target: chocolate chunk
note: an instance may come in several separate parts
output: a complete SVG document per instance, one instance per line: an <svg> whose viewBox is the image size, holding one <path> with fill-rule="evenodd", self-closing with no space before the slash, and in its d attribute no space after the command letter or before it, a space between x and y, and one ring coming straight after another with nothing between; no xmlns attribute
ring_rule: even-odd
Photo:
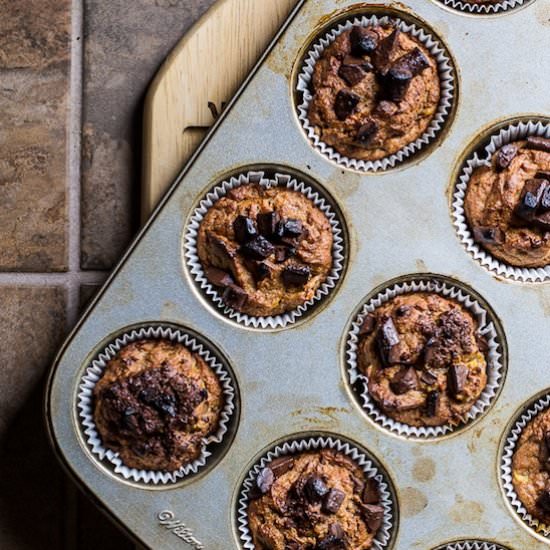
<svg viewBox="0 0 550 550"><path fill-rule="evenodd" d="M420 74L424 70L429 67L429 61L422 51L418 48L414 48L414 49L401 57L393 64L392 69L404 70L408 70L412 75L414 77Z"/></svg>
<svg viewBox="0 0 550 550"><path fill-rule="evenodd" d="M294 466L294 461L293 457L289 456L285 456L277 458L270 463L270 468L273 472L275 477L277 478L291 470Z"/></svg>
<svg viewBox="0 0 550 550"><path fill-rule="evenodd" d="M270 276L272 272L272 268L268 263L264 261L260 262L252 261L250 267L253 275L256 282L259 282Z"/></svg>
<svg viewBox="0 0 550 550"><path fill-rule="evenodd" d="M396 314L398 317L402 317L409 313L411 309L411 307L406 305L401 305L403 306L399 306L396 310Z"/></svg>
<svg viewBox="0 0 550 550"><path fill-rule="evenodd" d="M207 267L205 270L205 275L209 282L215 286L222 287L226 287L235 283L231 275L225 271L219 269L214 267Z"/></svg>
<svg viewBox="0 0 550 550"><path fill-rule="evenodd" d="M426 400L426 414L428 417L432 417L436 416L440 398L439 391L432 391L428 393Z"/></svg>
<svg viewBox="0 0 550 550"><path fill-rule="evenodd" d="M368 61L360 57L356 57L351 55L346 55L342 62L342 66L350 67L357 66L362 69L366 72L370 72L374 70L373 65Z"/></svg>
<svg viewBox="0 0 550 550"><path fill-rule="evenodd" d="M375 137L378 132L378 124L373 120L368 120L363 124L361 125L356 135L355 143L360 146L366 147L371 144Z"/></svg>
<svg viewBox="0 0 550 550"><path fill-rule="evenodd" d="M549 181L549 184L543 194L540 203L540 207L539 207L541 211L546 211L550 210L550 180L546 180L544 181Z"/></svg>
<svg viewBox="0 0 550 550"><path fill-rule="evenodd" d="M550 490L544 490L540 496L537 501L537 505L545 512L550 512Z"/></svg>
<svg viewBox="0 0 550 550"><path fill-rule="evenodd" d="M278 263L282 263L287 259L293 257L296 253L296 248L292 246L279 245L275 247L275 261Z"/></svg>
<svg viewBox="0 0 550 550"><path fill-rule="evenodd" d="M537 171L537 172L535 175L535 179L544 179L548 181L550 181L550 171Z"/></svg>
<svg viewBox="0 0 550 550"><path fill-rule="evenodd" d="M413 77L413 75L411 71L407 69L396 68L392 67L386 74L381 76L380 80L383 90L383 95L391 101L398 102L402 100L405 96Z"/></svg>
<svg viewBox="0 0 550 550"><path fill-rule="evenodd" d="M527 148L546 152L550 152L550 139L537 136L528 136L526 144Z"/></svg>
<svg viewBox="0 0 550 550"><path fill-rule="evenodd" d="M304 231L303 225L302 221L295 219L288 219L281 223L281 229L279 232L282 237L289 237L293 239L301 237Z"/></svg>
<svg viewBox="0 0 550 550"><path fill-rule="evenodd" d="M430 386L436 383L438 378L437 379L437 375L433 372L429 370L424 370L420 376L420 380L425 384Z"/></svg>
<svg viewBox="0 0 550 550"><path fill-rule="evenodd" d="M381 41L374 55L374 64L377 70L384 74L386 73L394 51L398 45L400 34L400 30L396 27L393 32Z"/></svg>
<svg viewBox="0 0 550 550"><path fill-rule="evenodd" d="M408 391L417 389L418 385L418 381L416 372L413 367L402 367L394 376L390 384L390 388L395 394L400 395L407 393Z"/></svg>
<svg viewBox="0 0 550 550"><path fill-rule="evenodd" d="M271 488L274 482L275 478L272 470L268 466L260 471L257 477L256 482L257 487L262 494L266 494Z"/></svg>
<svg viewBox="0 0 550 550"><path fill-rule="evenodd" d="M504 233L500 228L496 227L479 226L473 229L473 236L475 241L479 243L486 244L502 244L505 238Z"/></svg>
<svg viewBox="0 0 550 550"><path fill-rule="evenodd" d="M256 221L260 234L267 238L269 238L273 236L276 230L277 225L280 221L280 217L278 213L274 211L266 213L258 214Z"/></svg>
<svg viewBox="0 0 550 550"><path fill-rule="evenodd" d="M502 147L497 154L495 161L495 166L498 173L506 169L510 164L517 154L518 150L516 146L512 144L507 144Z"/></svg>
<svg viewBox="0 0 550 550"><path fill-rule="evenodd" d="M335 537L342 538L343 538L345 534L343 529L339 523L333 523L329 525L329 534Z"/></svg>
<svg viewBox="0 0 550 550"><path fill-rule="evenodd" d="M290 265L285 268L282 275L283 281L286 286L304 286L308 281L311 275L311 269L307 266Z"/></svg>
<svg viewBox="0 0 550 550"><path fill-rule="evenodd" d="M227 242L222 238L211 232L208 232L207 235L208 240L212 247L212 251L215 256L221 264L226 264L231 262L235 256L235 249Z"/></svg>
<svg viewBox="0 0 550 550"><path fill-rule="evenodd" d="M545 230L550 230L550 211L546 211L546 212L540 214L536 216L535 217L533 221L537 225L541 228ZM532 245L534 249L536 247L534 243Z"/></svg>
<svg viewBox="0 0 550 550"><path fill-rule="evenodd" d="M379 40L378 34L374 30L360 26L354 26L350 34L351 51L354 55L361 56L366 54L370 54L376 50Z"/></svg>
<svg viewBox="0 0 550 550"><path fill-rule="evenodd" d="M273 253L275 249L273 244L262 236L260 235L251 241L247 243L240 248L241 253L245 256L252 259L258 260L262 260L268 257Z"/></svg>
<svg viewBox="0 0 550 550"><path fill-rule="evenodd" d="M489 345L487 340L483 335L477 334L476 335L476 343L480 352L484 354L489 350Z"/></svg>
<svg viewBox="0 0 550 550"><path fill-rule="evenodd" d="M323 509L326 513L333 514L337 513L341 506L345 498L345 493L338 489L332 488L325 497L323 505Z"/></svg>
<svg viewBox="0 0 550 550"><path fill-rule="evenodd" d="M248 294L240 287L234 284L230 284L232 285L228 285L223 294L222 298L225 304L235 309L239 310L243 308L246 303L248 299Z"/></svg>
<svg viewBox="0 0 550 550"><path fill-rule="evenodd" d="M376 324L376 318L374 314L368 313L364 319L358 335L370 335L374 331Z"/></svg>
<svg viewBox="0 0 550 550"><path fill-rule="evenodd" d="M544 443L546 448L549 453L550 451L550 432L546 432L544 436Z"/></svg>
<svg viewBox="0 0 550 550"><path fill-rule="evenodd" d="M447 383L451 396L456 397L464 390L468 376L469 372L468 368L464 365L458 364L452 364L448 371Z"/></svg>
<svg viewBox="0 0 550 550"><path fill-rule="evenodd" d="M519 203L515 210L515 214L523 220L531 222L535 217L544 193L549 185L549 181L542 179L530 179L526 181L522 190Z"/></svg>
<svg viewBox="0 0 550 550"><path fill-rule="evenodd" d="M252 219L245 216L239 215L233 223L233 227L235 235L237 241L242 244L246 243L256 237L258 233L257 231L256 222Z"/></svg>
<svg viewBox="0 0 550 550"><path fill-rule="evenodd" d="M391 317L386 317L383 321L378 331L377 336L378 346L383 362L387 365L389 365L389 355L393 347L400 343L399 335Z"/></svg>
<svg viewBox="0 0 550 550"><path fill-rule="evenodd" d="M337 94L334 105L334 110L336 115L339 120L343 121L347 119L355 110L360 100L359 96L353 93L346 90L342 90Z"/></svg>
<svg viewBox="0 0 550 550"><path fill-rule="evenodd" d="M376 533L382 524L384 515L384 509L381 505L371 504L365 504L362 508L363 513L369 532L372 533Z"/></svg>
<svg viewBox="0 0 550 550"><path fill-rule="evenodd" d="M381 100L377 105L375 109L375 113L381 117L386 118L390 118L396 114L398 110L398 106L394 103L390 101L385 100Z"/></svg>
<svg viewBox="0 0 550 550"><path fill-rule="evenodd" d="M339 69L338 74L348 85L352 87L361 82L365 78L366 74L364 70L358 65L346 65L342 64Z"/></svg>
<svg viewBox="0 0 550 550"><path fill-rule="evenodd" d="M375 504L379 502L380 498L378 483L374 478L368 478L365 485L362 495L362 499L363 503L368 504Z"/></svg>
<svg viewBox="0 0 550 550"><path fill-rule="evenodd" d="M345 541L341 538L337 536L333 535L329 535L318 543L314 548L314 550L346 550L347 547Z"/></svg>
<svg viewBox="0 0 550 550"><path fill-rule="evenodd" d="M320 502L325 495L330 491L322 479L316 476L311 476L307 481L304 488L305 495L309 502L313 503Z"/></svg>

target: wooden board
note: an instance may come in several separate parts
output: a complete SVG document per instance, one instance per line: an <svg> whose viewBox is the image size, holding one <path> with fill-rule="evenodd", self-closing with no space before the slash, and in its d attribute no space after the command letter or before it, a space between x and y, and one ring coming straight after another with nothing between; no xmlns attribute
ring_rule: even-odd
<svg viewBox="0 0 550 550"><path fill-rule="evenodd" d="M218 0L178 44L165 61L151 85L146 98L144 116L142 192L142 220L145 221L152 210L200 142L225 104L234 94L298 0Z"/></svg>

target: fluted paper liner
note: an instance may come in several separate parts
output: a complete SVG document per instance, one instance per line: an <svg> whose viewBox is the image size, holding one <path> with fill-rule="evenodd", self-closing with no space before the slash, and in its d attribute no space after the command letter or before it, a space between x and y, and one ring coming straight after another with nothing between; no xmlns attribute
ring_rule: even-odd
<svg viewBox="0 0 550 550"><path fill-rule="evenodd" d="M462 541L445 544L436 548L435 550L508 550L508 548L501 545L489 542L476 540L464 540Z"/></svg>
<svg viewBox="0 0 550 550"><path fill-rule="evenodd" d="M530 0L506 0L493 4L477 4L469 2L466 0L437 0L441 3L456 10L474 14L494 14L510 10L521 6L527 3Z"/></svg>
<svg viewBox="0 0 550 550"><path fill-rule="evenodd" d="M264 172L248 172L230 178L209 191L196 208L186 229L184 239L184 254L190 273L198 286L221 312L230 319L248 327L267 329L283 328L296 322L313 306L334 290L344 268L345 256L343 229L342 223L330 203L319 190L315 189L291 176L277 173L271 178L266 177ZM302 193L319 209L323 212L330 224L333 236L332 259L332 267L326 279L317 290L314 296L294 310L275 316L256 317L247 315L232 308L224 303L221 292L207 280L197 249L197 240L201 223L209 209L233 188L252 183L267 187L281 187Z"/></svg>
<svg viewBox="0 0 550 550"><path fill-rule="evenodd" d="M512 462L516 447L522 432L529 423L539 414L546 410L550 405L550 394L547 394L534 401L519 417L514 423L508 435L507 436L500 461L501 480L506 497L514 510L524 523L540 535L546 537L550 537L550 527L531 515L525 508L519 498L514 488L512 480Z"/></svg>
<svg viewBox="0 0 550 550"><path fill-rule="evenodd" d="M363 408L370 418L384 428L399 435L420 438L432 438L441 436L455 430L479 417L490 407L498 392L499 385L503 376L504 367L498 334L489 312L480 304L478 300L461 288L432 276L426 277L420 276L409 281L397 283L383 290L364 304L351 326L347 339L346 347L348 380L353 387L359 381L364 387L360 395ZM487 339L488 349L486 354L487 366L487 384L479 398L466 415L466 422L457 426L446 425L436 426L411 426L394 420L381 409L376 401L372 399L368 390L368 377L359 370L357 359L357 349L360 338L359 334L365 316L397 296L415 292L424 292L435 293L458 302L470 312L478 323L477 333Z"/></svg>
<svg viewBox="0 0 550 550"><path fill-rule="evenodd" d="M371 457L367 456L363 451L349 442L330 436L320 436L307 438L295 438L274 447L265 454L251 469L244 481L238 499L238 514L237 518L239 535L242 547L247 550L254 550L255 546L248 525L248 508L250 500L249 493L260 471L277 458L288 455L293 455L326 449L337 451L347 456L362 468L367 478L374 478L378 484L380 496L380 504L384 509L384 517L383 522L374 540L373 548L377 550L388 548L395 526L396 517L395 508L396 504L393 499L390 481Z"/></svg>
<svg viewBox="0 0 550 550"><path fill-rule="evenodd" d="M542 282L550 279L550 265L538 268L524 268L512 266L494 257L491 253L475 242L466 217L464 204L469 182L475 170L483 166L490 166L493 155L503 146L509 143L523 140L530 136L539 136L550 138L550 125L534 120L520 122L507 126L494 134L480 156L476 152L466 161L455 187L453 195L452 212L455 228L462 243L475 260L487 269L499 276L505 277L512 280L523 282Z"/></svg>
<svg viewBox="0 0 550 550"><path fill-rule="evenodd" d="M228 424L234 414L235 406L235 391L232 380L225 366L207 346L183 331L172 327L149 326L131 330L119 336L102 350L86 369L79 386L77 401L80 420L88 448L99 461L110 466L114 473L126 480L157 485L174 483L192 474L196 474L206 463L211 454L207 447L213 444L219 444L228 430ZM93 391L96 384L102 376L108 362L115 357L122 348L131 343L141 340L157 340L164 339L183 345L193 353L199 355L217 376L220 382L224 398L224 406L221 412L217 431L204 438L200 457L192 462L174 471L145 470L127 467L122 461L118 453L104 446L93 419Z"/></svg>
<svg viewBox="0 0 550 550"><path fill-rule="evenodd" d="M441 43L425 29L397 18L388 16L381 17L370 15L351 19L346 21L329 31L313 45L306 57L301 71L298 77L297 88L302 94L302 102L298 107L298 113L299 119L310 141L316 149L333 161L347 168L371 172L387 170L394 167L405 160L436 139L452 109L455 90L455 79L452 63ZM401 30L417 39L431 54L437 63L441 90L439 106L424 134L397 152L381 159L370 161L347 157L340 154L334 148L323 142L314 125L310 124L308 112L310 104L313 98L311 91L311 84L315 65L321 57L324 50L341 34L356 25L367 26L387 25L392 23Z"/></svg>

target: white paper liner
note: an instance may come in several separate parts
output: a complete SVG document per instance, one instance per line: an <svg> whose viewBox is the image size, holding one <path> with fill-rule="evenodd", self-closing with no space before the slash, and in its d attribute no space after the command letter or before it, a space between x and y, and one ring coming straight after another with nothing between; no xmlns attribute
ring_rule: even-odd
<svg viewBox="0 0 550 550"><path fill-rule="evenodd" d="M356 17L341 23L317 41L307 55L301 72L298 77L297 90L302 93L303 101L298 107L298 117L309 139L315 148L331 160L347 168L372 172L389 169L404 161L436 138L451 111L454 99L455 85L455 79L452 63L441 43L425 29L391 16L378 17L374 15ZM383 25L394 24L402 31L411 35L423 44L437 62L440 81L441 95L438 108L429 126L423 135L397 152L384 158L373 161L367 161L343 156L332 147L322 141L314 126L309 122L308 113L310 104L313 98L310 87L315 65L320 58L325 48L329 46L339 35L357 25L368 26Z"/></svg>
<svg viewBox="0 0 550 550"><path fill-rule="evenodd" d="M474 14L494 14L520 7L531 0L506 0L493 4L477 4L471 3L466 0L437 0L441 3L456 10Z"/></svg>
<svg viewBox="0 0 550 550"><path fill-rule="evenodd" d="M80 383L77 399L77 406L87 445L93 455L103 463L109 464L115 474L120 475L123 479L155 485L175 483L183 478L195 473L206 464L208 458L212 454L206 447L212 444L219 444L228 430L228 424L235 410L235 391L231 377L226 368L210 349L189 334L172 327L150 326L131 330L119 336L102 351L97 356L87 368ZM192 352L199 355L210 367L218 377L221 384L225 403L221 412L217 431L204 439L200 457L191 463L171 472L163 471L145 470L127 467L120 458L118 453L106 448L103 444L93 418L93 389L101 377L108 363L122 348L131 343L143 339L165 339L184 345Z"/></svg>
<svg viewBox="0 0 550 550"><path fill-rule="evenodd" d="M213 188L199 204L192 216L185 232L184 241L184 253L190 273L199 287L225 316L248 327L267 329L283 328L296 322L316 303L328 295L335 287L343 271L345 260L344 240L342 223L326 198L317 190L291 176L277 173L272 178L268 178L263 171L245 173L232 177ZM204 217L209 209L232 189L249 183L255 183L267 187L281 186L302 193L319 209L324 213L330 224L333 236L332 256L333 260L332 267L326 279L317 290L313 298L307 301L294 310L281 315L260 317L250 316L236 310L226 305L222 298L222 293L207 280L197 250L197 241L200 226Z"/></svg>
<svg viewBox="0 0 550 550"><path fill-rule="evenodd" d="M464 290L434 276L418 276L411 280L397 283L385 289L369 300L362 308L354 321L348 334L346 349L349 382L353 386L359 382L364 386L360 395L363 408L370 418L382 427L402 436L421 438L432 438L441 436L457 429L477 418L489 408L498 392L498 388L503 375L504 365L497 331L489 313L475 298ZM454 427L450 425L432 426L412 426L396 421L384 413L375 400L371 398L368 388L368 377L358 369L357 348L360 339L359 334L365 316L397 296L414 292L426 292L435 293L458 302L472 314L479 324L477 333L487 339L488 349L486 354L487 366L487 384L478 400L467 413L465 422Z"/></svg>
<svg viewBox="0 0 550 550"><path fill-rule="evenodd" d="M364 452L345 440L341 440L330 436L320 436L307 438L296 438L276 446L266 453L251 469L243 484L238 500L238 514L237 518L242 548L249 550L254 550L255 548L248 524L249 493L260 471L276 458L287 455L300 454L305 452L326 449L331 449L339 452L351 459L363 469L367 478L374 478L378 484L380 503L384 508L384 517L383 522L374 540L372 548L379 550L387 548L392 538L392 534L395 528L395 514L394 509L395 505L390 487L390 482L380 470L380 466L376 464L372 458L366 456Z"/></svg>
<svg viewBox="0 0 550 550"><path fill-rule="evenodd" d="M535 400L519 417L514 423L506 439L500 463L501 479L504 491L509 502L514 510L526 525L533 529L537 533L546 537L550 537L550 525L546 525L539 520L528 513L519 498L514 488L512 480L512 462L514 453L521 434L529 422L539 414L546 410L550 405L550 393Z"/></svg>
<svg viewBox="0 0 550 550"><path fill-rule="evenodd" d="M479 167L491 165L491 160L496 151L508 143L525 139L529 136L539 136L550 138L550 125L540 121L530 120L525 122L520 122L507 126L491 137L490 141L480 156L476 152L465 163L453 194L452 210L453 222L460 240L474 259L487 269L498 275L515 281L526 282L541 282L550 279L550 265L539 268L524 268L512 266L497 259L481 246L475 242L466 217L464 204L469 182L474 171Z"/></svg>
<svg viewBox="0 0 550 550"><path fill-rule="evenodd" d="M501 545L488 542L484 541L474 540L466 540L457 542L453 543L449 543L438 547L434 550L508 550L508 548Z"/></svg>

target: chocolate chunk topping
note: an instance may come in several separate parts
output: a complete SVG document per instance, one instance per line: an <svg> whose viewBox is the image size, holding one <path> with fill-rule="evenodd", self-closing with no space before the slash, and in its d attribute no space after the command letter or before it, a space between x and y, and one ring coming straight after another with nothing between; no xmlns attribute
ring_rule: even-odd
<svg viewBox="0 0 550 550"><path fill-rule="evenodd" d="M270 467L273 472L275 477L277 478L291 470L294 466L294 459L289 456L284 456L278 458L274 460L270 463Z"/></svg>
<svg viewBox="0 0 550 550"><path fill-rule="evenodd" d="M537 172L535 175L535 179L544 179L548 181L550 181L550 171L537 171Z"/></svg>
<svg viewBox="0 0 550 550"><path fill-rule="evenodd" d="M377 338L379 350L383 361L387 366L389 363L389 356L393 347L400 343L399 335L391 317L386 317L383 321L378 331Z"/></svg>
<svg viewBox="0 0 550 550"><path fill-rule="evenodd" d="M374 314L368 313L364 319L358 335L370 335L374 331L376 324L376 318Z"/></svg>
<svg viewBox="0 0 550 550"><path fill-rule="evenodd" d="M374 30L359 26L354 26L350 34L351 49L353 54L359 56L372 53L377 48L379 39L377 34Z"/></svg>
<svg viewBox="0 0 550 550"><path fill-rule="evenodd" d="M360 65L346 65L342 64L338 72L338 74L348 85L353 87L364 79L366 75L365 71L361 67Z"/></svg>
<svg viewBox="0 0 550 550"><path fill-rule="evenodd" d="M529 222L533 221L536 215L544 193L549 186L549 182L544 179L530 179L525 182L520 198L520 201L515 211L515 214L522 219Z"/></svg>
<svg viewBox="0 0 550 550"><path fill-rule="evenodd" d="M391 60L392 55L399 42L400 31L397 27L389 36L388 36L381 41L374 55L374 62L376 69L383 74L387 71L387 67Z"/></svg>
<svg viewBox="0 0 550 550"><path fill-rule="evenodd" d="M424 370L421 375L420 378L422 382L428 385L432 385L436 383L437 381L437 376L436 374L429 370Z"/></svg>
<svg viewBox="0 0 550 550"><path fill-rule="evenodd" d="M232 285L228 285L223 294L222 298L225 304L235 309L239 310L243 308L246 303L248 298L248 294L240 287L234 284L230 284Z"/></svg>
<svg viewBox="0 0 550 550"><path fill-rule="evenodd" d="M385 74L379 78L383 88L383 93L389 100L397 102L402 100L406 94L413 76L412 72L408 69L393 67Z"/></svg>
<svg viewBox="0 0 550 550"><path fill-rule="evenodd" d="M480 352L484 354L489 350L489 345L487 340L484 335L476 334L476 343Z"/></svg>
<svg viewBox="0 0 550 550"><path fill-rule="evenodd" d="M231 263L236 254L235 248L223 239L211 232L208 232L207 235L208 240L212 247L212 251L218 262L223 265L227 265Z"/></svg>
<svg viewBox="0 0 550 550"><path fill-rule="evenodd" d="M346 545L345 541L341 538L337 536L331 534L317 544L314 548L314 550L346 550Z"/></svg>
<svg viewBox="0 0 550 550"><path fill-rule="evenodd" d="M546 152L550 152L550 139L537 136L528 136L526 144L527 148Z"/></svg>
<svg viewBox="0 0 550 550"><path fill-rule="evenodd" d="M288 219L283 222L280 222L281 226L280 230L277 232L283 237L298 238L302 236L304 230L302 221L295 219Z"/></svg>
<svg viewBox="0 0 550 550"><path fill-rule="evenodd" d="M275 478L272 470L268 466L267 468L262 469L258 475L256 482L257 487L262 494L266 494L271 488L274 482Z"/></svg>
<svg viewBox="0 0 550 550"><path fill-rule="evenodd" d="M368 61L360 57L356 57L351 55L346 55L342 62L342 66L350 67L351 66L358 66L366 72L370 72L374 70L373 65Z"/></svg>
<svg viewBox="0 0 550 550"><path fill-rule="evenodd" d="M264 261L260 262L253 261L251 266L251 270L256 281L259 282L270 276L272 272L272 268L268 263Z"/></svg>
<svg viewBox="0 0 550 550"><path fill-rule="evenodd" d="M323 510L328 513L333 514L337 513L341 506L343 502L345 497L345 493L338 489L333 488L329 491L324 500L323 506Z"/></svg>
<svg viewBox="0 0 550 550"><path fill-rule="evenodd" d="M362 499L363 503L368 504L375 504L379 502L380 498L379 492L378 483L374 478L368 478L365 485L362 495Z"/></svg>
<svg viewBox="0 0 550 550"><path fill-rule="evenodd" d="M313 503L320 502L325 495L330 491L322 479L316 476L311 476L307 481L304 488L306 497L309 502Z"/></svg>
<svg viewBox="0 0 550 550"><path fill-rule="evenodd" d="M381 525L382 525L384 513L384 509L381 505L373 504L365 504L362 508L365 521L369 530L369 532L373 533L377 532Z"/></svg>
<svg viewBox="0 0 550 550"><path fill-rule="evenodd" d="M469 370L465 365L457 364L452 364L448 371L448 377L447 382L450 394L455 398L464 390L465 386L468 376Z"/></svg>
<svg viewBox="0 0 550 550"><path fill-rule="evenodd" d="M367 146L371 144L375 137L378 132L378 124L373 120L367 120L359 129L356 135L355 141L357 145L362 146Z"/></svg>
<svg viewBox="0 0 550 550"><path fill-rule="evenodd" d="M418 75L425 69L429 67L429 62L423 52L418 48L414 48L414 49L401 57L393 64L392 69L405 70L409 71L413 77Z"/></svg>
<svg viewBox="0 0 550 550"><path fill-rule="evenodd" d="M550 512L550 490L544 490L540 496L537 501L537 505L546 513Z"/></svg>
<svg viewBox="0 0 550 550"><path fill-rule="evenodd" d="M266 213L258 214L256 221L260 234L267 238L269 238L273 236L276 230L277 225L280 221L280 217L278 213L274 211Z"/></svg>
<svg viewBox="0 0 550 550"><path fill-rule="evenodd" d="M432 391L428 393L426 400L426 414L428 417L432 417L436 416L440 398L439 391Z"/></svg>
<svg viewBox="0 0 550 550"><path fill-rule="evenodd" d="M393 378L390 385L391 389L395 394L400 395L407 393L408 391L417 389L418 385L418 381L416 372L413 367L402 367L396 374Z"/></svg>
<svg viewBox="0 0 550 550"><path fill-rule="evenodd" d="M278 263L282 263L287 259L293 257L296 253L296 247L280 245L275 247L275 261Z"/></svg>
<svg viewBox="0 0 550 550"><path fill-rule="evenodd" d="M534 219L534 222L540 227L545 230L549 230L550 228L550 212L546 211L537 215ZM535 243L531 246L535 247Z"/></svg>
<svg viewBox="0 0 550 550"><path fill-rule="evenodd" d="M339 120L343 121L347 119L355 110L360 100L359 96L353 93L346 90L342 90L337 94L334 105L334 110L336 115Z"/></svg>
<svg viewBox="0 0 550 550"><path fill-rule="evenodd" d="M506 169L510 164L517 154L518 150L516 146L512 144L507 144L502 147L499 151L496 156L495 163L496 171L500 172Z"/></svg>
<svg viewBox="0 0 550 550"><path fill-rule="evenodd" d="M236 239L239 243L243 244L251 240L258 235L257 230L256 224L254 220L245 216L239 215L233 223L233 227Z"/></svg>
<svg viewBox="0 0 550 550"><path fill-rule="evenodd" d="M547 451L550 452L550 432L546 432L544 436L544 444Z"/></svg>
<svg viewBox="0 0 550 550"><path fill-rule="evenodd" d="M504 241L504 232L500 228L496 227L491 227L481 226L473 229L473 235L476 242L488 244L502 244Z"/></svg>
<svg viewBox="0 0 550 550"><path fill-rule="evenodd" d="M219 269L214 267L207 267L205 270L206 277L210 283L216 286L222 287L226 287L235 283L231 275L225 271Z"/></svg>
<svg viewBox="0 0 550 550"><path fill-rule="evenodd" d="M290 265L285 268L282 275L283 281L286 286L304 286L308 281L311 275L311 269L307 266Z"/></svg>
<svg viewBox="0 0 550 550"><path fill-rule="evenodd" d="M274 245L262 236L260 235L251 241L242 246L240 249L243 255L249 258L257 260L262 260L270 256L275 250Z"/></svg>
<svg viewBox="0 0 550 550"><path fill-rule="evenodd" d="M549 184L545 190L542 196L540 203L540 210L542 211L546 211L550 210L550 180L541 180L544 181L549 181Z"/></svg>
<svg viewBox="0 0 550 550"><path fill-rule="evenodd" d="M329 534L336 537L341 538L345 537L344 536L344 531L340 524L338 523L331 523L329 527Z"/></svg>

